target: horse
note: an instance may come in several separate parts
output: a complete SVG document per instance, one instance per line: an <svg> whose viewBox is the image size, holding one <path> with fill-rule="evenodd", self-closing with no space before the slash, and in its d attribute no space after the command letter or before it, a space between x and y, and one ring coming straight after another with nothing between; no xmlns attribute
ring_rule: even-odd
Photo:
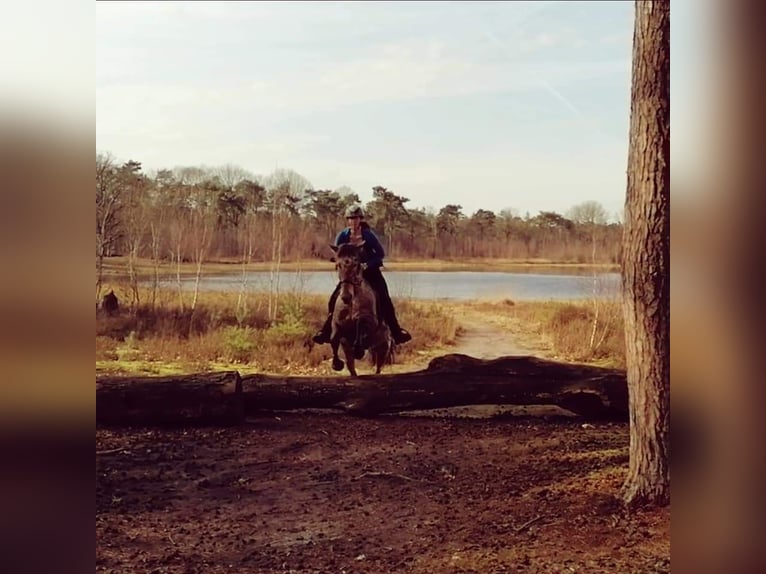
<svg viewBox="0 0 766 574"><path fill-rule="evenodd" d="M376 369L376 374L380 374L383 364L392 360L393 343L389 327L380 320L378 308L377 294L363 276L363 265L361 261L362 245L343 244L339 247L330 245L336 254L334 258L340 284L340 292L333 311L331 337L330 342L333 354L332 365L333 370L338 371L343 370L344 362L338 357L338 347L342 347L346 361L346 365L351 376L356 377L355 359L361 359L364 355L365 348L369 349L371 363Z"/></svg>

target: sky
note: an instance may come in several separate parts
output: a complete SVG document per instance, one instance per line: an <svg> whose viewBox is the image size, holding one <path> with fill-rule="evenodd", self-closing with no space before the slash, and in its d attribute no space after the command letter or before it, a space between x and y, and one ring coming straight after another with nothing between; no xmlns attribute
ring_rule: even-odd
<svg viewBox="0 0 766 574"><path fill-rule="evenodd" d="M296 170L317 189L353 188L364 202L371 199L371 188L380 184L409 199L408 207L437 209L447 204L460 204L468 215L479 209L512 209L521 215L546 210L562 213L584 201L598 201L613 217L621 216L624 201L628 142L633 2L341 2L100 2L96 4L96 151L142 162L145 170L191 165L235 164L261 176L281 167Z"/></svg>

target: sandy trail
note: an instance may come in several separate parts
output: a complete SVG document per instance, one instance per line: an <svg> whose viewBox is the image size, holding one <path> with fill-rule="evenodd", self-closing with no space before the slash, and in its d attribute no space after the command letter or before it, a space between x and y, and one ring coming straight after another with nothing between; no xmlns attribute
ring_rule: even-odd
<svg viewBox="0 0 766 574"><path fill-rule="evenodd" d="M451 352L464 354L478 358L487 359L516 355L527 356L531 355L542 357L546 355L546 350L539 340L533 340L532 334L525 334L513 325L500 326L494 323L490 315L469 308L459 315L458 322L462 330Z"/></svg>
<svg viewBox="0 0 766 574"><path fill-rule="evenodd" d="M471 312L460 318L459 323L464 330L457 340L454 352L484 359L491 359L503 356L535 354L521 346L513 334L491 323L479 313Z"/></svg>

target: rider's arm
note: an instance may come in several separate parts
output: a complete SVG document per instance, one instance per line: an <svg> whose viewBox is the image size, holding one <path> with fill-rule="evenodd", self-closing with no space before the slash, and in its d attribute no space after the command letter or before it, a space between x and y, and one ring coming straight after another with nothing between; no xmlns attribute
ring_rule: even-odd
<svg viewBox="0 0 766 574"><path fill-rule="evenodd" d="M379 240L375 234L370 228L364 231L365 246L368 248L368 252L370 256L367 262L367 266L379 268L383 265L383 259L385 256L385 252Z"/></svg>
<svg viewBox="0 0 766 574"><path fill-rule="evenodd" d="M335 240L335 244L336 246L340 246L341 244L348 243L349 239L347 229L345 229L340 231L337 235Z"/></svg>

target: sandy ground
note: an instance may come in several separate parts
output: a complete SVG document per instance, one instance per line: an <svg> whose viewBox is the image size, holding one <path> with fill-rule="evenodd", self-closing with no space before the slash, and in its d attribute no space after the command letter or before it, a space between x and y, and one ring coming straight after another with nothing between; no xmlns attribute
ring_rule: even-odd
<svg viewBox="0 0 766 574"><path fill-rule="evenodd" d="M466 354L477 358L489 359L514 355L527 355L544 356L543 350L529 343L522 343L518 335L507 331L489 321L487 317L475 311L466 311L459 318L462 331L457 341L453 352Z"/></svg>

